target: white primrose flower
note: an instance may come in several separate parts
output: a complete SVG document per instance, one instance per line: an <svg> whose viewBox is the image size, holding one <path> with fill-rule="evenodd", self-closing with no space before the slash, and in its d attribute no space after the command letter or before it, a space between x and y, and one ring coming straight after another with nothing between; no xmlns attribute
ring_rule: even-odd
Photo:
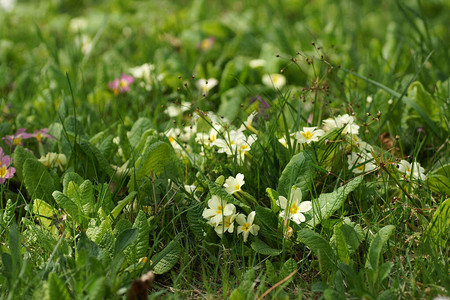
<svg viewBox="0 0 450 300"><path fill-rule="evenodd" d="M295 133L295 138L297 139L298 143L305 143L309 144L312 142L317 142L321 136L325 134L324 130L318 129L316 128L318 127L304 127L302 131Z"/></svg>
<svg viewBox="0 0 450 300"><path fill-rule="evenodd" d="M277 205L284 210L280 213L280 217L284 219L289 219L293 221L298 224L305 221L306 219L303 213L308 211L312 209L312 205L311 201L301 201L302 197L302 193L300 189L294 186L293 186L291 190L289 202L284 196L280 196L276 202Z"/></svg>
<svg viewBox="0 0 450 300"><path fill-rule="evenodd" d="M209 224L215 226L218 224L222 223L223 219L228 216L235 214L236 209L233 204L228 204L227 202L214 194L208 202L208 207L210 208L205 208L202 215L205 219L209 220Z"/></svg>
<svg viewBox="0 0 450 300"><path fill-rule="evenodd" d="M413 162L412 164L405 160L401 160L397 166L398 171L404 175L406 179L410 179L411 178L416 179L425 180L426 176L425 174L425 170L423 167L422 168L418 162Z"/></svg>
<svg viewBox="0 0 450 300"><path fill-rule="evenodd" d="M221 236L221 234L226 232L233 233L234 229L234 222L238 215L239 214L232 214L232 215L224 217L223 220L223 222L216 225L215 226L215 230L218 235Z"/></svg>
<svg viewBox="0 0 450 300"><path fill-rule="evenodd" d="M256 135L251 135L247 138L241 131L237 130L230 130L229 132L224 134L225 139L216 139L213 145L219 147L218 153L225 153L230 156L234 155L236 152L241 155L241 158L243 158L245 153L250 150L252 144L256 141Z"/></svg>
<svg viewBox="0 0 450 300"><path fill-rule="evenodd" d="M248 215L247 219L244 214L239 214L236 219L236 221L239 225L237 229L238 234L242 233L244 237L244 242L246 242L248 237L249 233L251 233L256 236L257 235L260 228L257 224L253 224L256 213L257 212L253 211Z"/></svg>
<svg viewBox="0 0 450 300"><path fill-rule="evenodd" d="M151 83L151 79L152 73L155 69L155 65L147 63L145 63L145 64L131 68L128 70L129 72L134 78L141 79L147 83Z"/></svg>
<svg viewBox="0 0 450 300"><path fill-rule="evenodd" d="M196 86L198 90L200 90L202 94L208 94L208 92L218 84L218 80L213 78L208 78L210 79L200 79L196 82Z"/></svg>
<svg viewBox="0 0 450 300"><path fill-rule="evenodd" d="M65 155L51 152L49 152L44 156L43 156L38 160L42 163L47 167L49 168L53 168L58 167L62 172L64 169L65 164L66 166L67 160L67 159Z"/></svg>
<svg viewBox="0 0 450 300"><path fill-rule="evenodd" d="M241 187L245 184L244 177L244 175L240 173L238 173L235 178L231 176L229 176L224 185L226 191L230 194L232 194L236 192L241 191Z"/></svg>
<svg viewBox="0 0 450 300"><path fill-rule="evenodd" d="M348 167L350 171L351 169L353 173L362 173L371 171L376 169L378 167L372 162L373 160L372 154L363 152L359 153L353 152L348 156Z"/></svg>
<svg viewBox="0 0 450 300"><path fill-rule="evenodd" d="M165 111L163 112L165 113L170 117L176 117L188 110L190 109L190 103L188 102L182 102L181 105L177 105L173 104L168 105Z"/></svg>
<svg viewBox="0 0 450 300"><path fill-rule="evenodd" d="M241 126L240 125L239 131L244 131L247 129L255 133L257 133L257 131L252 125L253 120L256 115L257 115L257 111L253 111L248 117L246 121L245 120Z"/></svg>
<svg viewBox="0 0 450 300"><path fill-rule="evenodd" d="M253 69L255 69L260 67L264 67L266 65L266 61L263 59L254 59L249 61L249 66Z"/></svg>
<svg viewBox="0 0 450 300"><path fill-rule="evenodd" d="M348 134L357 135L359 130L359 126L358 125L354 123L354 117L347 114L346 114L342 116L340 115L334 119L330 118L323 121L324 126L323 127L324 131L328 131L334 128L344 128L342 132L343 135Z"/></svg>
<svg viewBox="0 0 450 300"><path fill-rule="evenodd" d="M283 75L275 73L276 74L267 74L262 77L262 81L264 85L271 87L274 87L275 89L279 89L286 85L286 79Z"/></svg>

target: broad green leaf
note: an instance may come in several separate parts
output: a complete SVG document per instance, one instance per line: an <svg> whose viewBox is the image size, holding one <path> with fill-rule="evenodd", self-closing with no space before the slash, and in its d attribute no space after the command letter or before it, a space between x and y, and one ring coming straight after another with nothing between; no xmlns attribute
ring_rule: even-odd
<svg viewBox="0 0 450 300"><path fill-rule="evenodd" d="M277 282L278 276L276 271L272 263L267 258L266 263L266 275L268 279L269 283L273 285L274 284Z"/></svg>
<svg viewBox="0 0 450 300"><path fill-rule="evenodd" d="M131 153L131 146L127 133L126 129L123 124L119 124L118 130L119 132L120 143L120 147L122 150L123 155L126 160L130 159Z"/></svg>
<svg viewBox="0 0 450 300"><path fill-rule="evenodd" d="M80 203L81 209L84 215L89 216L94 212L95 203L94 192L92 184L89 180L85 180L79 187L78 195Z"/></svg>
<svg viewBox="0 0 450 300"><path fill-rule="evenodd" d="M24 162L28 159L32 159L37 160L37 158L31 153L21 146L17 146L14 151L13 158L13 164L16 170L15 176L16 175L20 181L23 181L23 166Z"/></svg>
<svg viewBox="0 0 450 300"><path fill-rule="evenodd" d="M426 91L421 82L415 81L409 86L408 91L408 97L417 104L430 119L436 122L440 121L439 107L434 99L431 94Z"/></svg>
<svg viewBox="0 0 450 300"><path fill-rule="evenodd" d="M100 276L102 277L97 278L92 284L89 289L89 299L103 299L105 298L106 288L105 282L106 280L105 276Z"/></svg>
<svg viewBox="0 0 450 300"><path fill-rule="evenodd" d="M310 220L306 221L306 224L314 227L320 223L323 219L327 219L336 211L341 207L346 199L348 194L357 188L362 181L364 177L360 176L355 178L343 186L331 193L325 193L320 195L318 199L312 199L312 210L304 214L307 218L307 220L309 216Z"/></svg>
<svg viewBox="0 0 450 300"><path fill-rule="evenodd" d="M126 219L120 219L116 224L113 232L116 237L120 235L123 231L127 229L132 228L132 225L130 221Z"/></svg>
<svg viewBox="0 0 450 300"><path fill-rule="evenodd" d="M426 240L431 239L432 245L439 245L445 247L446 243L448 243L449 238L450 234L450 197L440 204L440 205L434 214L426 230Z"/></svg>
<svg viewBox="0 0 450 300"><path fill-rule="evenodd" d="M36 199L37 198L42 199L50 204L54 204L52 196L52 192L56 190L56 188L52 177L49 173L46 167L40 162L34 158L27 158L23 164L23 171L24 183L27 190L32 199Z"/></svg>
<svg viewBox="0 0 450 300"><path fill-rule="evenodd" d="M362 229L359 225L355 225L355 228L350 225L344 223L339 227L342 232L346 242L349 247L351 251L356 251L362 241L363 237L363 234ZM360 232L355 229L361 230Z"/></svg>
<svg viewBox="0 0 450 300"><path fill-rule="evenodd" d="M136 191L132 191L134 192L130 192L125 198L118 202L118 203L115 208L111 211L111 214L114 219L118 217L123 208L133 200L137 193Z"/></svg>
<svg viewBox="0 0 450 300"><path fill-rule="evenodd" d="M191 206L188 209L186 216L189 225L189 229L195 234L199 237L203 237L204 230L203 229L202 223L199 221L203 219L202 215L203 209L203 205L196 203Z"/></svg>
<svg viewBox="0 0 450 300"><path fill-rule="evenodd" d="M334 269L336 264L336 260L335 255L331 247L327 241L319 234L309 229L303 229L298 232L298 240L302 243L306 244L314 253L318 257L320 266L322 270Z"/></svg>
<svg viewBox="0 0 450 300"><path fill-rule="evenodd" d="M35 199L33 202L33 212L37 217L39 221L39 223L45 228L49 230L52 224L52 220L57 214L58 213L56 209L55 209L50 205L46 202L39 199Z"/></svg>
<svg viewBox="0 0 450 300"><path fill-rule="evenodd" d="M344 235L343 231L341 229L343 225L344 224L334 225L334 238L336 250L339 260L345 263L345 264L349 264L350 259L348 246L346 241Z"/></svg>
<svg viewBox="0 0 450 300"><path fill-rule="evenodd" d="M450 164L445 164L428 173L426 177L425 181L432 190L437 193L448 195L450 195Z"/></svg>
<svg viewBox="0 0 450 300"><path fill-rule="evenodd" d="M69 184L70 182L74 182L75 184L79 186L84 181L82 177L78 174L74 172L66 172L63 176L63 193L67 195L68 195L67 188L68 190Z"/></svg>
<svg viewBox="0 0 450 300"><path fill-rule="evenodd" d="M286 197L289 195L291 189L294 185L299 188L300 188L304 195L308 191L313 183L314 175L314 168L311 164L314 162L313 153L307 150L293 156L288 164L287 164L280 177L278 185L278 193Z"/></svg>
<svg viewBox="0 0 450 300"><path fill-rule="evenodd" d="M290 258L283 264L283 265L279 273L278 280L280 281L284 279L297 269L297 265L294 259ZM292 280L293 276L289 279Z"/></svg>
<svg viewBox="0 0 450 300"><path fill-rule="evenodd" d="M162 142L158 141L149 146L145 151L141 159L137 163L135 172L131 174L131 178L128 184L129 191L131 192L137 190L143 184L149 182L160 174L168 163L173 157L172 154L173 150L169 144Z"/></svg>
<svg viewBox="0 0 450 300"><path fill-rule="evenodd" d="M101 225L97 225L97 221L95 219L91 219L88 225L86 230L86 234L89 238L90 239L96 243L99 243L103 237L103 236L106 232L111 230L111 220L107 219L103 220L100 224Z"/></svg>
<svg viewBox="0 0 450 300"><path fill-rule="evenodd" d="M162 251L153 256L151 260L152 262L152 269L155 274L162 274L168 271L178 262L179 256L181 252L181 247L178 241L173 240Z"/></svg>
<svg viewBox="0 0 450 300"><path fill-rule="evenodd" d="M114 254L115 238L111 231L107 230L103 235L103 236L98 244L98 246L102 249L106 250L108 254L112 257Z"/></svg>
<svg viewBox="0 0 450 300"><path fill-rule="evenodd" d="M260 206L257 206L255 210L256 212L256 220L261 226L265 226L268 230L276 231L276 230L278 226L278 218L277 216L271 209Z"/></svg>
<svg viewBox="0 0 450 300"><path fill-rule="evenodd" d="M382 248L387 242L392 233L396 226L391 225L387 225L379 230L373 239L371 243L368 251L368 255L366 263L366 267L367 267L373 270L378 270L378 263L382 252Z"/></svg>
<svg viewBox="0 0 450 300"><path fill-rule="evenodd" d="M50 300L71 300L70 295L64 283L55 273L51 272L50 273L48 277L48 282L49 296Z"/></svg>
<svg viewBox="0 0 450 300"><path fill-rule="evenodd" d="M258 238L255 238L251 245L251 248L256 252L260 254L271 256L276 256L280 254L281 254L282 250L278 249L275 249L270 247L264 242Z"/></svg>
<svg viewBox="0 0 450 300"><path fill-rule="evenodd" d="M134 149L137 145L141 139L143 135L143 133L152 127L152 123L149 119L140 117L135 123L134 123L129 133L128 134L128 138L129 142Z"/></svg>
<svg viewBox="0 0 450 300"><path fill-rule="evenodd" d="M137 239L135 243L135 248L133 248L133 251L135 258L139 259L143 257L147 256L150 238L150 231L146 216L146 214L141 210L138 214L136 218L134 223L133 228L136 228L138 231L138 235Z"/></svg>
<svg viewBox="0 0 450 300"><path fill-rule="evenodd" d="M115 257L116 256L121 253L127 247L133 243L136 239L138 235L138 230L135 228L131 228L125 230L120 233L116 240L115 249L114 254L115 252Z"/></svg>
<svg viewBox="0 0 450 300"><path fill-rule="evenodd" d="M71 216L73 220L79 224L81 224L81 221L79 217L79 209L76 203L75 203L65 195L62 193L58 191L54 191L53 194L52 194L55 200L59 207L63 209Z"/></svg>
<svg viewBox="0 0 450 300"><path fill-rule="evenodd" d="M380 283L385 279L386 279L390 272L394 264L391 262L386 262L382 264L381 264L378 270L378 274L377 279Z"/></svg>

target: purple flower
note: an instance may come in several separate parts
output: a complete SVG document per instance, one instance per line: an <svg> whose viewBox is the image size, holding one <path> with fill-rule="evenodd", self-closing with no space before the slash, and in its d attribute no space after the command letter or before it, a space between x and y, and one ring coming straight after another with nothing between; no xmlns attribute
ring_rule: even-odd
<svg viewBox="0 0 450 300"><path fill-rule="evenodd" d="M9 135L3 138L3 139L8 146L12 148L15 148L16 146L21 145L23 140L26 139L33 137L33 134L28 133L24 132L26 131L26 128L20 128L22 129L18 129L15 135Z"/></svg>
<svg viewBox="0 0 450 300"><path fill-rule="evenodd" d="M31 133L31 137L35 137L40 144L43 138L47 138L54 139L52 136L47 133L48 131L48 129L46 128L38 130L36 130L32 135Z"/></svg>
<svg viewBox="0 0 450 300"><path fill-rule="evenodd" d="M0 146L0 176L1 184L2 184L8 179L13 177L16 171L14 167L10 167L11 161L10 157L8 155L4 155L3 149Z"/></svg>
<svg viewBox="0 0 450 300"><path fill-rule="evenodd" d="M128 92L130 88L129 86L134 82L134 78L132 76L123 74L120 78L117 78L113 81L108 84L108 87L113 91L114 95L116 95L120 93L124 93Z"/></svg>

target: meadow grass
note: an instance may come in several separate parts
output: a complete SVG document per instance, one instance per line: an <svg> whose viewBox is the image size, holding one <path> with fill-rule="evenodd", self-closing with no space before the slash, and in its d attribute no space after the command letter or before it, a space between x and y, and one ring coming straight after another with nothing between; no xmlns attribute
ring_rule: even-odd
<svg viewBox="0 0 450 300"><path fill-rule="evenodd" d="M51 1L0 1L0 177L0 299L162 298L299 299L400 299L450 297L449 257L450 169L449 150L450 70L448 2L444 1L306 1L284 0L246 1L119 1Z"/></svg>

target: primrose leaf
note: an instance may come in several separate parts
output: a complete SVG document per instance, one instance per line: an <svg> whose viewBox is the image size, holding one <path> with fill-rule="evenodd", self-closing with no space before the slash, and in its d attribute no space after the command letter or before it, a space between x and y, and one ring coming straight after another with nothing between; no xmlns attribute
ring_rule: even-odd
<svg viewBox="0 0 450 300"><path fill-rule="evenodd" d="M301 190L305 195L307 191L309 191L310 187L313 183L314 176L313 157L313 152L306 150L293 156L288 164L287 164L280 177L278 185L278 193L283 196L287 197L291 189L294 185Z"/></svg>
<svg viewBox="0 0 450 300"><path fill-rule="evenodd" d="M343 186L331 193L324 193L320 195L318 199L312 199L312 210L305 213L306 218L310 218L306 223L306 224L314 227L320 223L323 219L327 219L336 211L342 206L349 193L356 189L362 181L364 177L360 176L355 178Z"/></svg>
<svg viewBox="0 0 450 300"><path fill-rule="evenodd" d="M152 122L147 118L140 117L135 123L134 123L129 133L128 134L128 138L129 142L133 148L135 148L141 139L143 135L143 133L152 127Z"/></svg>
<svg viewBox="0 0 450 300"><path fill-rule="evenodd" d="M265 255L271 256L275 256L279 255L282 251L283 250L276 249L269 247L266 243L261 240L257 238L255 238L251 245L251 248L256 252Z"/></svg>
<svg viewBox="0 0 450 300"><path fill-rule="evenodd" d="M23 181L23 166L24 162L28 159L33 159L37 161L37 158L31 153L21 146L17 146L14 151L13 164L16 170L15 176L16 175L20 181Z"/></svg>
<svg viewBox="0 0 450 300"><path fill-rule="evenodd" d="M298 232L298 240L303 243L312 250L317 257L318 257L320 266L322 270L333 269L336 264L336 260L335 255L331 247L327 241L319 234L309 229L303 229Z"/></svg>
<svg viewBox="0 0 450 300"><path fill-rule="evenodd" d="M368 252L368 257L366 263L366 267L367 267L373 270L378 270L378 263L382 252L382 248L387 242L392 233L396 226L391 225L387 225L379 230L373 239L370 245Z"/></svg>
<svg viewBox="0 0 450 300"><path fill-rule="evenodd" d="M181 247L178 241L171 241L162 251L153 256L151 260L152 262L153 272L156 274L162 274L170 270L177 262L179 258L181 251Z"/></svg>
<svg viewBox="0 0 450 300"><path fill-rule="evenodd" d="M52 196L52 192L56 190L56 188L52 177L45 166L35 158L27 158L23 164L23 171L24 183L27 190L32 199L40 198L49 203L54 204Z"/></svg>
<svg viewBox="0 0 450 300"><path fill-rule="evenodd" d="M60 299L63 300L71 300L70 295L64 283L55 273L51 272L50 273L48 277L48 281L49 299L52 300Z"/></svg>
<svg viewBox="0 0 450 300"><path fill-rule="evenodd" d="M444 248L448 241L448 237L450 234L450 197L443 202L441 204L436 211L433 216L426 230L426 235L425 240L431 242L432 247L435 248L435 246L440 245Z"/></svg>

